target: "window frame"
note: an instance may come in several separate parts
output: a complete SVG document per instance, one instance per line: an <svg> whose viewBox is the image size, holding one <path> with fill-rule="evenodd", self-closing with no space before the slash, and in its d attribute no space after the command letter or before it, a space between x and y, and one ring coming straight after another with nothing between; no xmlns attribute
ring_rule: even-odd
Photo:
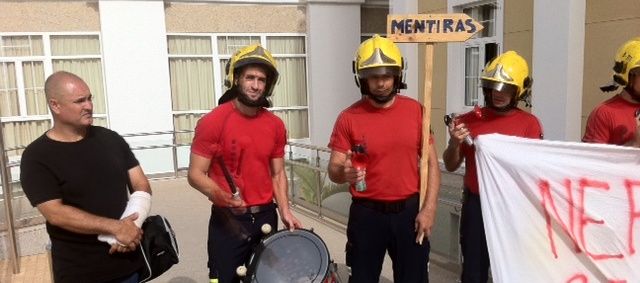
<svg viewBox="0 0 640 283"><path fill-rule="evenodd" d="M19 116L0 117L0 123L47 120L53 125L53 119L49 109L47 109L48 114L40 115L28 115L26 103L26 91L24 82L23 63L28 62L40 61L43 65L45 79L53 73L53 60L83 59L100 59L102 71L103 89L105 104L105 113L94 113L94 117L105 119L108 126L109 125L108 112L108 96L106 90L103 51L100 43L100 54L94 55L52 55L51 44L51 36L96 36L101 44L102 40L100 32L0 32L0 45L2 45L2 37L9 36L42 36L43 55L31 56L22 56L6 57L0 56L0 63L13 63L15 67L16 83L18 90Z"/></svg>
<svg viewBox="0 0 640 283"><path fill-rule="evenodd" d="M217 101L223 94L225 90L224 83L224 71L221 65L222 60L229 60L233 54L220 54L218 47L218 39L222 37L259 37L259 41L262 46L267 46L267 39L270 37L296 37L304 39L305 49L305 54L296 54L272 53L273 59L284 58L305 58L305 64L306 96L307 106L302 106L272 107L267 109L270 111L297 110L307 110L307 126L310 130L309 95L309 81L308 38L305 33L185 33L173 32L167 34L167 38L174 36L178 37L182 36L189 37L210 37L212 55L199 54L195 55L187 54L176 55L168 54L168 61L172 58L207 58L212 60L214 84L214 101ZM172 109L172 119L175 119L176 115L193 114L200 115L208 113L212 109L184 110L176 111ZM309 136L297 139L289 138L290 141L299 142L308 141L310 137L310 132Z"/></svg>
<svg viewBox="0 0 640 283"><path fill-rule="evenodd" d="M476 47L479 49L479 58L481 61L478 65L479 68L478 73L480 75L485 64L485 48L486 44L493 43L497 44L496 51L497 55L502 52L503 46L504 0L484 0L480 1L466 0L453 0L448 2L448 11L451 13L462 13L463 9L477 7L492 3L496 6L494 24L494 35L490 37L472 38L464 42L448 43L447 58L447 65L448 73L453 75L447 76L447 92L446 113L464 113L472 110L474 105L465 105L466 94L465 87L466 82L465 63L466 49ZM478 105L484 105L484 97L478 83L478 96L477 101Z"/></svg>

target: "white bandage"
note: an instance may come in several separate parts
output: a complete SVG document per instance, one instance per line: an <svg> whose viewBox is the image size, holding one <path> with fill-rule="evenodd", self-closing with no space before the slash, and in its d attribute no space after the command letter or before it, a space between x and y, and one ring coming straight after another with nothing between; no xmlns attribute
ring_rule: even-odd
<svg viewBox="0 0 640 283"><path fill-rule="evenodd" d="M151 196L149 193L142 191L136 191L130 195L127 205L120 219L127 218L125 217L129 216L134 213L138 213L138 218L134 222L137 226L141 228L144 221L147 217L150 211L151 207ZM102 234L98 236L98 240L112 245L118 243L114 235L108 235Z"/></svg>

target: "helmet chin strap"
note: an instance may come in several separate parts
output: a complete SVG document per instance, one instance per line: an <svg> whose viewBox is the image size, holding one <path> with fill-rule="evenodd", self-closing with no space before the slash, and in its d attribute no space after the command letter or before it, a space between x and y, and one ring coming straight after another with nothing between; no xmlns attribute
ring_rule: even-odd
<svg viewBox="0 0 640 283"><path fill-rule="evenodd" d="M239 102L248 107L263 107L268 108L272 105L271 104L264 94L259 99L254 101L254 100L249 99L247 95L245 93L238 89L238 94L237 98Z"/></svg>
<svg viewBox="0 0 640 283"><path fill-rule="evenodd" d="M491 103L490 108L497 112L501 112L502 113L507 112L514 108L513 104L512 106L511 104L503 107L497 107L492 104Z"/></svg>
<svg viewBox="0 0 640 283"><path fill-rule="evenodd" d="M625 87L625 90L631 97L636 103L640 103L640 93L636 92L631 84L630 84Z"/></svg>
<svg viewBox="0 0 640 283"><path fill-rule="evenodd" d="M502 113L507 112L517 107L518 102L515 95L512 95L511 100L511 102L507 105L502 107L498 107L494 105L491 97L491 94L485 94L485 104L494 111Z"/></svg>
<svg viewBox="0 0 640 283"><path fill-rule="evenodd" d="M395 91L390 94L385 96L370 94L368 94L369 97L377 103L379 104L383 104L388 102L392 100L397 94L397 92Z"/></svg>

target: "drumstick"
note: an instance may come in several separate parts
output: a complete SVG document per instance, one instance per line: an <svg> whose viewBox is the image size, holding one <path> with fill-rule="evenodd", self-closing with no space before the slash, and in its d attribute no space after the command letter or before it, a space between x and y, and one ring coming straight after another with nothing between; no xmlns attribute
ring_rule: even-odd
<svg viewBox="0 0 640 283"><path fill-rule="evenodd" d="M238 199L240 196L239 197L239 192L231 175L224 162L223 158L220 154L216 159L223 172L225 178L230 188L232 195L234 199Z"/></svg>
<svg viewBox="0 0 640 283"><path fill-rule="evenodd" d="M418 236L418 241L416 242L420 245L422 245L424 237L424 232L421 231Z"/></svg>
<svg viewBox="0 0 640 283"><path fill-rule="evenodd" d="M218 207L215 209L221 213L221 224L224 226L228 226L234 232L239 235L241 239L249 241L250 239L248 232L246 230L231 213L237 214L229 209L221 207ZM221 168L232 193L232 198L238 199L240 196L234 181L225 164L222 155L218 153L220 153L220 148L217 144L213 144L211 149L214 153L213 155L216 160ZM238 214L244 214L244 211L238 211Z"/></svg>

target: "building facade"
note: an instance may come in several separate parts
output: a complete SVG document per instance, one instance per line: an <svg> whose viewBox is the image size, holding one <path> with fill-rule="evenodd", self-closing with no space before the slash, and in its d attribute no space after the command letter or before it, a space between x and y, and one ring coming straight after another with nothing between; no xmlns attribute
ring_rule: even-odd
<svg viewBox="0 0 640 283"><path fill-rule="evenodd" d="M274 92L272 111L285 121L290 141L326 146L335 120L340 111L361 97L350 66L360 41L373 35L386 33L386 14L466 13L484 25L485 29L464 43L440 43L435 45L433 68L432 123L439 152L444 150L448 136L441 118L445 113L469 111L476 104L484 104L478 78L485 64L494 56L506 50L516 50L529 62L534 82L532 111L541 119L547 139L579 141L589 114L595 105L612 96L600 92L598 86L611 80L613 57L618 46L630 38L640 35L640 2L633 0L481 0L254 0L109 1L0 1L0 123L3 127L5 144L10 161L18 161L23 148L51 127L51 119L44 95L44 79L57 70L72 71L87 80L94 96L95 123L125 134L132 147L145 148L135 152L148 174L163 174L188 165L189 146L161 147L157 145L189 144L196 121L213 108L225 89L223 84L225 65L233 52L251 43L260 43L274 53L281 76ZM405 94L417 99L422 90L424 48L422 44L399 44L407 61ZM461 184L459 175L445 175L442 197L451 199L452 206L444 206L448 213L438 213L438 221L451 229L445 233L457 233L457 203ZM434 243L434 249L457 256L457 241ZM18 172L14 166L11 180L17 180ZM173 164L172 154L179 156L177 164Z"/></svg>

